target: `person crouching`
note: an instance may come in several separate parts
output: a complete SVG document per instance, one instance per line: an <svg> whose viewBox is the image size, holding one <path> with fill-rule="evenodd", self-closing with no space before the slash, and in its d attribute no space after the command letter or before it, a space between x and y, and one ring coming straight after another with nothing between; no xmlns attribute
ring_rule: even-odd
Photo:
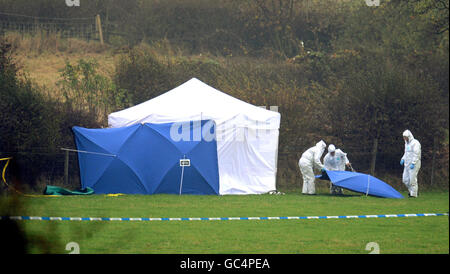
<svg viewBox="0 0 450 274"><path fill-rule="evenodd" d="M321 158L326 147L326 143L322 140L315 145L315 146L310 148L303 153L298 163L303 178L303 182L302 193L305 194L315 194L315 180L314 169L319 169L322 173L325 169L324 170L324 166L321 162Z"/></svg>

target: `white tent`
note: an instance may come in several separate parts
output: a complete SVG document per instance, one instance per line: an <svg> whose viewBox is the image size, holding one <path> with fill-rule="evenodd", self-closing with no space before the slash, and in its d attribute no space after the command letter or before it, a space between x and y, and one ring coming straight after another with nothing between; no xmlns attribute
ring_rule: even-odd
<svg viewBox="0 0 450 274"><path fill-rule="evenodd" d="M197 79L193 78L181 85L159 96L135 106L110 114L108 120L110 127L119 127L128 126L138 123L167 123L202 120L213 120L216 124L216 133L219 174L219 191L220 195L229 194L260 194L276 189L276 178L280 114L242 101L211 87Z"/></svg>

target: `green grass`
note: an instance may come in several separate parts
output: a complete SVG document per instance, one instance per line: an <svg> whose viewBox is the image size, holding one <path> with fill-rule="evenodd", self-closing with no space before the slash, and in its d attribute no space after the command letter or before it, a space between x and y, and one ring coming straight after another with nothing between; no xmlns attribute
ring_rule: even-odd
<svg viewBox="0 0 450 274"><path fill-rule="evenodd" d="M369 253L365 249L367 243L374 242L379 244L381 253L449 253L449 226L448 217L423 217L401 218L318 220L291 220L179 221L131 222L23 221L19 222L29 241L28 248L29 253L69 253L65 249L67 242L78 242L81 253L259 253L303 254L308 253ZM361 196L357 194L338 197L324 194L309 197L297 193L282 195L211 196L144 195L128 195L116 197L108 197L104 195L30 198L25 196L19 199L20 207L12 208L5 205L11 202L11 198L0 198L0 213L5 215L5 209L12 209L8 213L12 215L75 217L252 217L379 214L422 213L448 212L449 202L449 192L434 192L422 193L418 199L387 199Z"/></svg>

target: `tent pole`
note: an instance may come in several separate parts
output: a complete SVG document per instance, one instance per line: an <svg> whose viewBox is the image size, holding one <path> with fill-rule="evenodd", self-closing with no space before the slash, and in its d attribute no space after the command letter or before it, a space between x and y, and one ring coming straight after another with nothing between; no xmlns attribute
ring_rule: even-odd
<svg viewBox="0 0 450 274"><path fill-rule="evenodd" d="M102 153L86 151L78 150L75 149L61 148L61 150L74 152L84 153L88 154L92 154L106 156L116 157L118 155L110 154Z"/></svg>
<svg viewBox="0 0 450 274"><path fill-rule="evenodd" d="M181 195L182 191L182 187L184 172L184 166L182 166L182 172L181 177L180 188L179 195Z"/></svg>
<svg viewBox="0 0 450 274"><path fill-rule="evenodd" d="M278 163L279 146L279 131L277 128L278 133L277 140L276 150L275 157L275 187L277 190L277 179Z"/></svg>
<svg viewBox="0 0 450 274"><path fill-rule="evenodd" d="M180 188L179 195L183 194L182 193L182 188L184 173L184 164L182 167L182 171L180 184ZM184 154L183 160L184 159L186 158Z"/></svg>

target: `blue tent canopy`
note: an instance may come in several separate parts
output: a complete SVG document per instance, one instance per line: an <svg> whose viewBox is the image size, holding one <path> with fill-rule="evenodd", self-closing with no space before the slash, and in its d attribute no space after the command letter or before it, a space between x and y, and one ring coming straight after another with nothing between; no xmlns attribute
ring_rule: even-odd
<svg viewBox="0 0 450 274"><path fill-rule="evenodd" d="M386 183L377 178L370 175L356 172L344 171L330 171L328 170L317 176L316 177L323 180L327 180L331 181L334 185L353 191L365 194L379 197L392 198L404 198L399 192Z"/></svg>
<svg viewBox="0 0 450 274"><path fill-rule="evenodd" d="M176 141L172 136L174 123L158 124L139 124L120 128L88 129L80 127L73 127L78 153L82 188L91 187L97 193L154 194L158 193L181 194L219 194L219 180L216 138L194 138L200 132L205 129L206 122L209 126L208 131L215 137L215 125L212 120L186 122L181 125L177 122L178 128L176 132L180 129L189 131L189 137Z"/></svg>

